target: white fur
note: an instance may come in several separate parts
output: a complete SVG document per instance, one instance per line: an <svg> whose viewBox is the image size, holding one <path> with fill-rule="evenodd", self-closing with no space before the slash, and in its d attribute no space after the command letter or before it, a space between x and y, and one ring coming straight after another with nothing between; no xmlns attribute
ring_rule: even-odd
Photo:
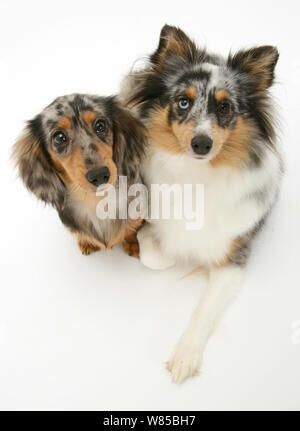
<svg viewBox="0 0 300 431"><path fill-rule="evenodd" d="M171 372L172 380L176 383L181 383L186 377L197 375L202 361L202 354L204 350L206 342L218 319L237 292L242 278L242 269L238 267L229 266L212 269L210 273L207 290L194 312L187 328L180 338L167 364L167 369Z"/></svg>
<svg viewBox="0 0 300 431"><path fill-rule="evenodd" d="M140 250L140 259L143 264L147 267L154 270L161 270L166 269L171 267L176 263L173 259L168 257L166 254L164 256L162 253L158 243L155 240L151 234L151 227L148 223L138 232L137 237L139 242Z"/></svg>
<svg viewBox="0 0 300 431"><path fill-rule="evenodd" d="M267 152L264 163L261 168L249 170L237 170L227 167L214 168L208 163L194 159L188 155L182 155L174 156L160 150L154 149L145 160L142 167L142 174L146 185L150 188L151 184L204 184L204 225L202 229L197 231L186 231L186 219L174 220L149 220L151 227L148 231L149 235L159 240L162 253L176 260L186 259L209 265L222 259L226 253L232 241L239 236L245 233L255 225L267 211L272 203L277 189L279 165L277 157L271 152ZM265 187L269 188L268 199L264 202L249 198L252 193Z"/></svg>
<svg viewBox="0 0 300 431"><path fill-rule="evenodd" d="M161 269L184 260L193 261L197 265L205 265L210 269L208 289L203 299L195 311L188 327L180 339L168 364L168 368L175 382L182 382L186 377L194 375L198 371L206 341L216 321L238 288L240 281L242 269L235 266L217 267L213 265L221 261L229 250L232 241L252 229L268 211L274 200L277 191L279 176L279 159L272 151L266 150L262 165L258 168L239 169L223 166L213 168L209 163L194 159L188 155L173 155L152 147L142 166L142 175L146 184L150 188L151 184L204 184L204 226L199 230L187 231L186 226L187 221L183 218L179 220L150 220L143 226L138 235L141 261L151 269ZM263 189L267 190L264 200L256 198L254 193Z"/></svg>

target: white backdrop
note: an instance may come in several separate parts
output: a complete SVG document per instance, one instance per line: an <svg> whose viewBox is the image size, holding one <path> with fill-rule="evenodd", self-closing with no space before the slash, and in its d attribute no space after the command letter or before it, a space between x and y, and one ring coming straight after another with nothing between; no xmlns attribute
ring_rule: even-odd
<svg viewBox="0 0 300 431"><path fill-rule="evenodd" d="M296 2L252 1L247 3L239 1L119 1L32 1L0 0L1 141L0 152L1 199L0 324L0 409L184 409L287 409L300 407L300 339L292 328L300 319L300 279L299 275L300 239L300 214L299 191L300 181L299 92L300 86L299 9ZM181 27L200 44L225 55L231 49L259 44L277 44L281 55L277 70L278 83L274 90L282 116L282 138L287 167L280 199L265 229L256 242L243 289L207 346L201 375L180 386L173 385L163 366L201 294L201 280L196 277L180 280L181 269L153 273L117 249L111 253L82 256L74 239L60 223L54 210L41 204L25 190L18 179L9 158L12 145L25 123L57 96L74 92L88 92L107 95L116 92L121 79L136 59L156 49L160 29L165 22Z"/></svg>

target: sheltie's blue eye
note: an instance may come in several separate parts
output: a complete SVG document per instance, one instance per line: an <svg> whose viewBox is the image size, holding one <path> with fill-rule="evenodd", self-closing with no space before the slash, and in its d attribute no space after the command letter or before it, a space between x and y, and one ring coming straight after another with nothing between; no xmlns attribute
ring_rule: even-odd
<svg viewBox="0 0 300 431"><path fill-rule="evenodd" d="M189 108L190 104L189 99L187 98L181 98L178 102L178 107L183 110L185 110Z"/></svg>

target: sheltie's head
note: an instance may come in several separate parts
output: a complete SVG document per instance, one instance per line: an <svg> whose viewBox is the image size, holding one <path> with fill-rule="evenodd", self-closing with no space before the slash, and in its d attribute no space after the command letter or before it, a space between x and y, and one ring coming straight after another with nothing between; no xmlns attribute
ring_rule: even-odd
<svg viewBox="0 0 300 431"><path fill-rule="evenodd" d="M194 158L208 161L214 166L221 164L236 166L252 163L259 164L265 147L273 147L274 132L271 118L268 91L274 80L274 71L279 55L277 49L271 46L263 46L241 51L224 59L218 56L209 54L204 50L198 49L182 30L166 25L162 28L158 49L150 56L149 63L145 70L134 74L135 88L128 103L139 107L141 115L145 120L149 131L151 144L174 154L187 154Z"/></svg>

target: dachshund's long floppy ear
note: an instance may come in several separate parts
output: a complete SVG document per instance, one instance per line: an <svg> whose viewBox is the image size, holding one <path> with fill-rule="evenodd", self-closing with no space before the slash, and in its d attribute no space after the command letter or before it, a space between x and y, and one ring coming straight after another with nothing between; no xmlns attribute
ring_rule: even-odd
<svg viewBox="0 0 300 431"><path fill-rule="evenodd" d="M165 25L162 29L160 35L159 44L157 49L150 58L150 62L159 69L161 68L167 58L171 56L180 56L185 57L186 60L192 63L195 59L195 57L198 53L195 45L193 41L179 28L173 26Z"/></svg>
<svg viewBox="0 0 300 431"><path fill-rule="evenodd" d="M129 183L139 179L140 164L146 148L146 130L142 123L131 114L130 111L124 108L118 103L116 103L115 110L114 144L113 155L114 161L118 169L118 174L121 175L127 176Z"/></svg>
<svg viewBox="0 0 300 431"><path fill-rule="evenodd" d="M54 165L47 151L45 144L45 139L43 135L40 115L29 121L27 126L20 137L14 145L13 156L19 171L20 176L27 188L37 196L41 200L54 206L57 210L61 210L64 204L66 195L66 188L63 182L57 173Z"/></svg>
<svg viewBox="0 0 300 431"><path fill-rule="evenodd" d="M272 46L262 46L246 50L241 50L234 55L230 55L227 62L228 66L235 70L249 74L252 78L252 84L250 84L253 93L262 94L271 86L274 80L274 70L278 60L279 56L277 48Z"/></svg>

